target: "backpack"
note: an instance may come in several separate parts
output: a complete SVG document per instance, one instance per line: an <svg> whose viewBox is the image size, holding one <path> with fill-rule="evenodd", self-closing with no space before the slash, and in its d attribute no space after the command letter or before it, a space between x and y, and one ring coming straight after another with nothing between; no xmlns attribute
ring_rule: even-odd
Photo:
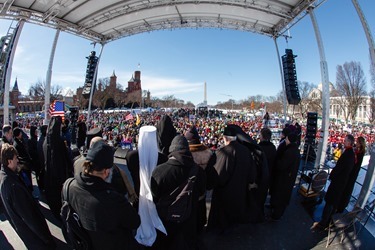
<svg viewBox="0 0 375 250"><path fill-rule="evenodd" d="M75 178L70 178L65 181L63 186L62 193L62 206L61 210L60 215L62 219L62 229L64 237L69 244L75 249L83 250L92 249L91 244L92 246L90 237L87 232L83 227L80 220L79 216L72 207L69 203L69 188L74 179Z"/></svg>
<svg viewBox="0 0 375 250"><path fill-rule="evenodd" d="M170 222L179 223L185 222L189 218L191 214L193 203L193 192L197 176L199 169L199 165L194 165L191 169L188 178L179 186L174 190L165 198L169 204L167 208L167 211L165 219Z"/></svg>

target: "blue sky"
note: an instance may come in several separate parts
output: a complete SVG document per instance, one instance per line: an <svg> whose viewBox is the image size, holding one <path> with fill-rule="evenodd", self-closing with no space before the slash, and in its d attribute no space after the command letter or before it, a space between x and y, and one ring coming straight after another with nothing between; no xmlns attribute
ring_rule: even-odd
<svg viewBox="0 0 375 250"><path fill-rule="evenodd" d="M115 70L119 83L125 88L129 79L140 64L142 88L150 91L152 96L162 97L168 95L173 95L177 98L197 104L203 101L204 96L203 91L204 82L207 83L207 99L209 104L214 104L232 99L239 100L255 95L275 96L282 88L275 46L271 38L252 33L232 30L202 29L185 29L158 31L136 35L118 40L105 45L98 73L99 78L110 77ZM323 42L328 65L330 81L334 83L336 79L336 66L351 61L361 62L370 91L370 65L367 41L359 19L351 0L329 0L315 11ZM45 80L48 63L55 30L48 28L26 23L21 35L14 59L11 88L17 76L20 90L23 94L36 82ZM86 57L94 49L90 41L61 31L57 46L53 68L52 85L59 85L65 89L83 86L87 61ZM278 38L278 44L281 56L287 47L292 49L296 57L297 80L318 84L321 82L319 53L310 15L306 17L290 29L291 39ZM375 0L359 0L373 36L375 36ZM0 36L5 35L10 25L9 21L0 19ZM100 44L95 49L99 54Z"/></svg>

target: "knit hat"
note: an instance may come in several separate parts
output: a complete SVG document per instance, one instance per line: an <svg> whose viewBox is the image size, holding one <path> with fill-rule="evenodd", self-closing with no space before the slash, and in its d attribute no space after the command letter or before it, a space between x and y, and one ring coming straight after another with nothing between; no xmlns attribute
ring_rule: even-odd
<svg viewBox="0 0 375 250"><path fill-rule="evenodd" d="M185 134L185 137L187 140L189 144L199 144L200 142L200 137L198 133L198 131L197 131L195 126L191 127Z"/></svg>
<svg viewBox="0 0 375 250"><path fill-rule="evenodd" d="M292 143L295 143L297 140L297 135L296 134L292 132L293 133L289 133L287 136L288 140Z"/></svg>
<svg viewBox="0 0 375 250"><path fill-rule="evenodd" d="M94 169L99 171L103 169L107 169L112 167L113 166L114 158L114 148L108 145L103 141L99 141L95 143L91 146L93 147L89 149L87 154L86 159L87 160L93 163L94 167Z"/></svg>
<svg viewBox="0 0 375 250"><path fill-rule="evenodd" d="M183 136L182 135L179 135L175 136L171 143L170 147L169 148L169 153L171 153L177 151L185 150L189 150L189 147L187 139Z"/></svg>

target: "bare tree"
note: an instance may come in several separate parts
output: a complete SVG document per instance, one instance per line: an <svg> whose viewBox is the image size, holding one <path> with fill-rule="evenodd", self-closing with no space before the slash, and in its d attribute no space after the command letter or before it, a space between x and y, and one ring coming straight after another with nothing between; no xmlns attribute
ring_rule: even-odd
<svg viewBox="0 0 375 250"><path fill-rule="evenodd" d="M162 99L164 106L164 107L169 108L173 106L176 106L177 100L174 95L167 95L162 98Z"/></svg>
<svg viewBox="0 0 375 250"><path fill-rule="evenodd" d="M195 108L195 106L191 101L187 101L185 105L187 108Z"/></svg>
<svg viewBox="0 0 375 250"><path fill-rule="evenodd" d="M313 101L313 97L312 99L310 95L314 89L317 89L317 86L311 83L298 81L298 85L300 97L301 97L301 101L298 105L299 110L302 116L303 115L309 110L309 109Z"/></svg>
<svg viewBox="0 0 375 250"><path fill-rule="evenodd" d="M46 84L45 81L38 80L37 82L30 86L30 87L28 91L29 95L36 100L40 100L44 99L45 95ZM50 100L51 102L60 98L62 98L62 87L58 85L51 85L50 92Z"/></svg>
<svg viewBox="0 0 375 250"><path fill-rule="evenodd" d="M108 99L112 96L111 91L108 87L110 82L109 78L102 78L98 80L98 90L95 91L93 97L93 104L98 107L100 107L103 111L104 109Z"/></svg>
<svg viewBox="0 0 375 250"><path fill-rule="evenodd" d="M341 108L344 112L346 121L350 118L353 122L356 116L358 107L363 101L363 96L366 95L366 82L364 74L360 63L352 61L351 62L347 62L342 65L337 65L336 81L335 90L338 96L339 103Z"/></svg>

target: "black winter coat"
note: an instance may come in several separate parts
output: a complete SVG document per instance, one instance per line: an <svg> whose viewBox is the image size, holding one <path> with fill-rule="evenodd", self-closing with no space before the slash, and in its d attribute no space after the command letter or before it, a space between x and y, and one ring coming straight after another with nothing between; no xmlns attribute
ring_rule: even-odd
<svg viewBox="0 0 375 250"><path fill-rule="evenodd" d="M33 170L31 168L31 158L28 152L27 147L23 142L17 138L14 138L13 146L14 146L18 153L19 164L25 169L29 171Z"/></svg>
<svg viewBox="0 0 375 250"><path fill-rule="evenodd" d="M354 187L356 181L361 167L364 155L364 151L363 153L357 152L356 154L355 152L356 158L356 162L350 174L341 199L340 200L338 207L337 206L338 211L342 212L346 208L350 201L351 197Z"/></svg>
<svg viewBox="0 0 375 250"><path fill-rule="evenodd" d="M336 207L338 206L343 194L349 178L349 176L355 164L355 155L352 147L346 149L340 157L335 166L331 172L329 178L331 181L325 196L325 201L329 204Z"/></svg>
<svg viewBox="0 0 375 250"><path fill-rule="evenodd" d="M81 172L74 176L76 177L69 187L69 201L71 205L80 217L82 225L88 232L92 241L94 249L137 249L140 247L133 236L132 231L138 228L140 224L140 218L135 210L122 194L115 191L111 185L98 177L84 174Z"/></svg>
<svg viewBox="0 0 375 250"><path fill-rule="evenodd" d="M268 141L261 141L259 144L259 145L263 150L266 156L269 170L269 179L271 183L272 181L272 173L273 167L275 163L276 153L276 148L274 144L272 142Z"/></svg>
<svg viewBox="0 0 375 250"><path fill-rule="evenodd" d="M290 143L289 145L285 145L279 155L275 163L275 167L273 173L273 181L271 184L272 189L271 200L271 205L275 207L286 206L289 204L296 178L300 162L300 153L298 147L298 145L294 143Z"/></svg>
<svg viewBox="0 0 375 250"><path fill-rule="evenodd" d="M28 249L55 249L55 244L44 217L39 208L37 203L23 182L19 178L17 174L7 167L3 166L0 171L0 188L1 196L6 212L8 218L11 224Z"/></svg>
<svg viewBox="0 0 375 250"><path fill-rule="evenodd" d="M166 238L159 234L155 244L157 249L195 249L197 242L197 213L199 192L202 188L203 178L202 172L198 172L193 192L193 204L190 218L179 224L170 222L166 220L168 205L164 202L166 197L189 177L190 171L192 167L197 167L190 152L188 151L177 151L170 154L168 161L156 167L152 173L151 184L151 189L154 201L160 218L167 231L168 235Z"/></svg>
<svg viewBox="0 0 375 250"><path fill-rule="evenodd" d="M28 141L28 152L31 158L31 167L33 171L37 172L37 176L38 175L42 166L41 165L41 164L38 153L38 145L37 147L38 141L37 137L35 134L36 127L31 127L30 132L30 138Z"/></svg>

